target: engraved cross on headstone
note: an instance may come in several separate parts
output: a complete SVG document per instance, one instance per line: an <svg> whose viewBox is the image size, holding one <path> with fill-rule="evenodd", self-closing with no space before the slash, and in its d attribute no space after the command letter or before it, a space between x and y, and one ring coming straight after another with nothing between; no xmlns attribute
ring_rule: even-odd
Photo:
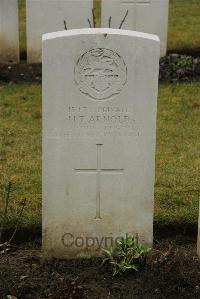
<svg viewBox="0 0 200 299"><path fill-rule="evenodd" d="M113 174L123 174L124 169L112 169L102 168L101 163L101 149L103 144L97 144L97 167L93 169L90 168L86 169L75 169L75 172L79 174L95 174L96 176L96 214L95 219L101 219L100 211L101 197L101 175L104 174L110 173Z"/></svg>
<svg viewBox="0 0 200 299"><path fill-rule="evenodd" d="M149 5L151 1L152 0L121 0L121 3L124 5L126 5L127 9L128 10L130 15L131 15L131 20L133 20L133 28L131 28L137 30L137 7L141 5ZM131 10L130 8L131 5Z"/></svg>

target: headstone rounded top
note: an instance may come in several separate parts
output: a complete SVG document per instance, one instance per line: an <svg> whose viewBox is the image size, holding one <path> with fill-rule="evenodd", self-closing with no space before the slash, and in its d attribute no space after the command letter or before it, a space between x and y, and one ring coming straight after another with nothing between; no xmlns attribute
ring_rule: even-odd
<svg viewBox="0 0 200 299"><path fill-rule="evenodd" d="M76 29L59 31L48 33L42 35L42 39L43 41L57 38L62 37L72 36L88 34L101 34L106 38L109 34L112 35L118 35L135 37L147 39L159 42L160 40L158 36L157 35L140 32L136 31L128 30L117 29L107 28L84 28L82 29Z"/></svg>

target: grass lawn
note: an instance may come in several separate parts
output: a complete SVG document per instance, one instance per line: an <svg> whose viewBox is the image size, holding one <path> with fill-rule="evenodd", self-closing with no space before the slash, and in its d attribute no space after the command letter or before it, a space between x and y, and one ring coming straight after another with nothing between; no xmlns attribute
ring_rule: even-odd
<svg viewBox="0 0 200 299"><path fill-rule="evenodd" d="M196 49L200 50L200 0L170 0L169 15L168 39L168 50L177 50L192 51Z"/></svg>
<svg viewBox="0 0 200 299"><path fill-rule="evenodd" d="M192 82L194 83L176 84L160 84L159 88L158 109L157 134L156 176L155 195L155 219L163 223L197 223L198 210L200 171L199 172L200 160L199 154L200 150L198 129L200 125L200 82ZM41 85L33 84L15 84L11 83L0 86L0 116L1 120L0 129L0 144L4 145L0 149L0 182L2 199L5 195L4 190L9 181L13 182L11 193L11 205L9 211L9 223L12 224L16 217L19 210L22 199L27 198L27 203L23 219L24 225L33 225L41 223ZM3 199L0 203L0 211L2 212Z"/></svg>
<svg viewBox="0 0 200 299"><path fill-rule="evenodd" d="M25 0L18 0L19 6L19 31L20 47L20 51L23 55L23 57L25 52L26 54L26 13L25 4Z"/></svg>
<svg viewBox="0 0 200 299"><path fill-rule="evenodd" d="M200 50L200 0L170 0L169 15L168 43L168 50L173 51L179 50L187 52L188 51L195 51ZM20 12L19 14L20 18L20 44L21 52L24 53L26 52L26 38L25 5L25 0L19 0L19 4ZM99 17L100 15L100 0L94 0L95 4L95 10L97 17L97 24L99 27L100 21Z"/></svg>

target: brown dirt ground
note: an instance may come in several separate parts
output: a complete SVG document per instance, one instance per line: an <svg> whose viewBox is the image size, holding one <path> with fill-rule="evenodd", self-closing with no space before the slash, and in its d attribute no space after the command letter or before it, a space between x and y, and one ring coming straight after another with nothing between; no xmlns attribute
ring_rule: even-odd
<svg viewBox="0 0 200 299"><path fill-rule="evenodd" d="M34 82L41 83L42 79L42 65L40 64L27 64L23 63L25 64L0 64L0 82L9 82L11 81L16 83L27 82Z"/></svg>
<svg viewBox="0 0 200 299"><path fill-rule="evenodd" d="M159 78L161 81L178 82L176 81L185 82L192 80L200 80L200 57L191 57L193 62L192 61L192 66L188 67L183 65L173 68L179 63L180 65L180 59L188 56L178 54L174 54L172 53L167 56L160 59L160 71ZM20 64L0 64L0 82L9 82L11 81L16 83L27 82L32 82L41 83L42 79L42 64L30 64L22 63Z"/></svg>
<svg viewBox="0 0 200 299"><path fill-rule="evenodd" d="M102 299L109 298L139 298L143 299L160 298L188 298L192 299L196 298L200 298L200 261L196 255L196 246L194 238L184 237L180 236L172 240L168 239L157 241L151 254L147 259L146 264L141 267L140 271L127 273L126 275L113 277L111 269L109 265L102 265L102 260L98 259L86 260L88 259L70 260L53 260L50 262L42 262L41 253L40 241L22 244L6 254L0 255L0 298L36 299L49 299L92 298L90 299L98 298ZM8 297L8 295L14 296L16 297Z"/></svg>

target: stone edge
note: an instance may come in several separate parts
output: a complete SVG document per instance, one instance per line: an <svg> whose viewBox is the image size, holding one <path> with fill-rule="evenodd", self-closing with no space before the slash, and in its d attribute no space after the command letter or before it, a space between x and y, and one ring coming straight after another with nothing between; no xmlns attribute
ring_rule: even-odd
<svg viewBox="0 0 200 299"><path fill-rule="evenodd" d="M129 30L116 29L104 28L86 28L83 29L78 29L66 30L49 33L43 34L42 37L42 41L50 40L62 37L67 37L72 36L92 34L109 34L116 35L129 36L147 39L158 42L160 42L160 40L158 36L156 35L140 32Z"/></svg>

